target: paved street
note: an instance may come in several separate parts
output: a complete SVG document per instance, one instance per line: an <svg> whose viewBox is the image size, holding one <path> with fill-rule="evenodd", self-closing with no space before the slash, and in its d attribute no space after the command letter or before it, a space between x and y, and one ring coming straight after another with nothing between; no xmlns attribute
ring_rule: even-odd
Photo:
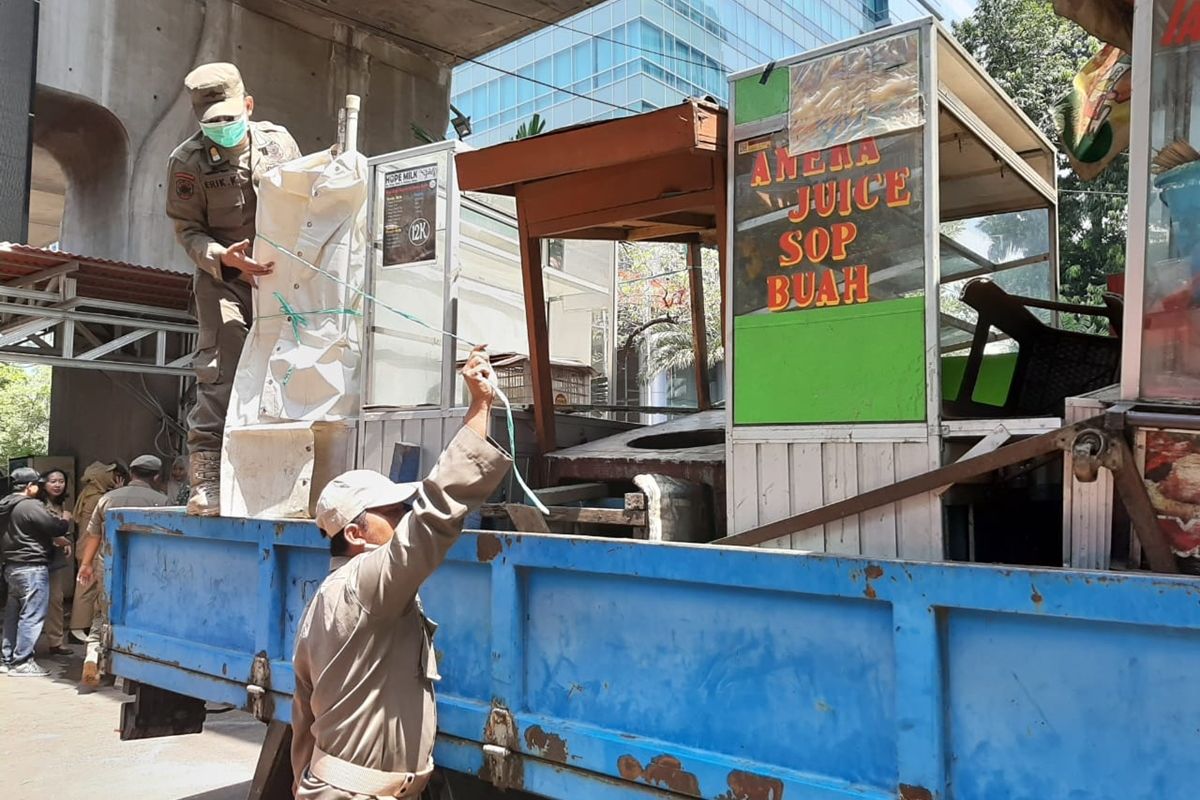
<svg viewBox="0 0 1200 800"><path fill-rule="evenodd" d="M232 712L209 717L204 734L122 742L118 732L120 705L128 696L110 686L89 694L80 694L76 688L82 661L80 657L38 660L55 673L50 679L0 677L0 796L7 800L92 800L112 798L135 800L244 800L266 727L245 713Z"/></svg>

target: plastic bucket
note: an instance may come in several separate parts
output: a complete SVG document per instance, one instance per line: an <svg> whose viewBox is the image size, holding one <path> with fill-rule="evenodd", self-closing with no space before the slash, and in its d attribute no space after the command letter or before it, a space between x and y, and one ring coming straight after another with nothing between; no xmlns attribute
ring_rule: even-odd
<svg viewBox="0 0 1200 800"><path fill-rule="evenodd" d="M1156 177L1152 184L1160 191L1163 202L1170 209L1173 226L1172 234L1176 237L1180 247L1178 252L1183 256L1190 255L1200 243L1200 160L1174 168Z"/></svg>

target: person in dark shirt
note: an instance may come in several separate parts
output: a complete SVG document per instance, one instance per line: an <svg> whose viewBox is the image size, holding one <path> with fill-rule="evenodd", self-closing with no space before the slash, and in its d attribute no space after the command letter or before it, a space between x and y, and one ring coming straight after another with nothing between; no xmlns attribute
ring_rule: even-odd
<svg viewBox="0 0 1200 800"><path fill-rule="evenodd" d="M0 652L0 672L6 672L11 676L45 677L50 673L33 660L34 648L41 633L49 607L50 587L49 567L54 558L55 547L68 548L69 519L53 515L38 498L40 475L30 468L17 468L11 476L14 493L0 501L0 545L8 594L4 620L2 648Z"/></svg>

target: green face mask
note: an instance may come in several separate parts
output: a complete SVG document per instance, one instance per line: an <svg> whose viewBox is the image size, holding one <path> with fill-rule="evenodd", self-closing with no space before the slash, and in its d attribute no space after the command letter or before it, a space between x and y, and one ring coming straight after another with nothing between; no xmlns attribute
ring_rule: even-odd
<svg viewBox="0 0 1200 800"><path fill-rule="evenodd" d="M231 148L240 144L245 137L248 125L247 117L243 115L237 119L229 122L215 123L200 123L200 127L205 136L220 147L225 148Z"/></svg>

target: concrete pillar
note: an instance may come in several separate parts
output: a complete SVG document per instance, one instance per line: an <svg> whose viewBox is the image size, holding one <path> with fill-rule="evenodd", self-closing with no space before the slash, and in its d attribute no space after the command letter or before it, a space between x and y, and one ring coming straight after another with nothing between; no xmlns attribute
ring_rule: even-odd
<svg viewBox="0 0 1200 800"><path fill-rule="evenodd" d="M78 369L55 368L53 373L49 454L74 457L79 475L93 461L129 460L143 453L157 454L164 458L174 454L172 443L162 429L161 415L151 409L152 401L161 404L168 415L176 414L178 405L179 379L167 376L144 376L144 384L138 375ZM174 445L180 443L176 435Z"/></svg>
<svg viewBox="0 0 1200 800"><path fill-rule="evenodd" d="M61 0L43 4L39 37L35 142L50 151L67 172L68 188L62 236L62 249L121 260L192 271L163 213L166 191L166 160L173 149L197 129L182 79L196 64L219 60L236 62L256 103L255 117L287 126L306 153L330 146L336 135L336 113L348 92L362 95L364 104L360 127L360 149L369 155L415 145L411 127L414 122L431 131L447 126L450 69L366 32L305 13L283 3L255 3L255 11L228 0Z"/></svg>

